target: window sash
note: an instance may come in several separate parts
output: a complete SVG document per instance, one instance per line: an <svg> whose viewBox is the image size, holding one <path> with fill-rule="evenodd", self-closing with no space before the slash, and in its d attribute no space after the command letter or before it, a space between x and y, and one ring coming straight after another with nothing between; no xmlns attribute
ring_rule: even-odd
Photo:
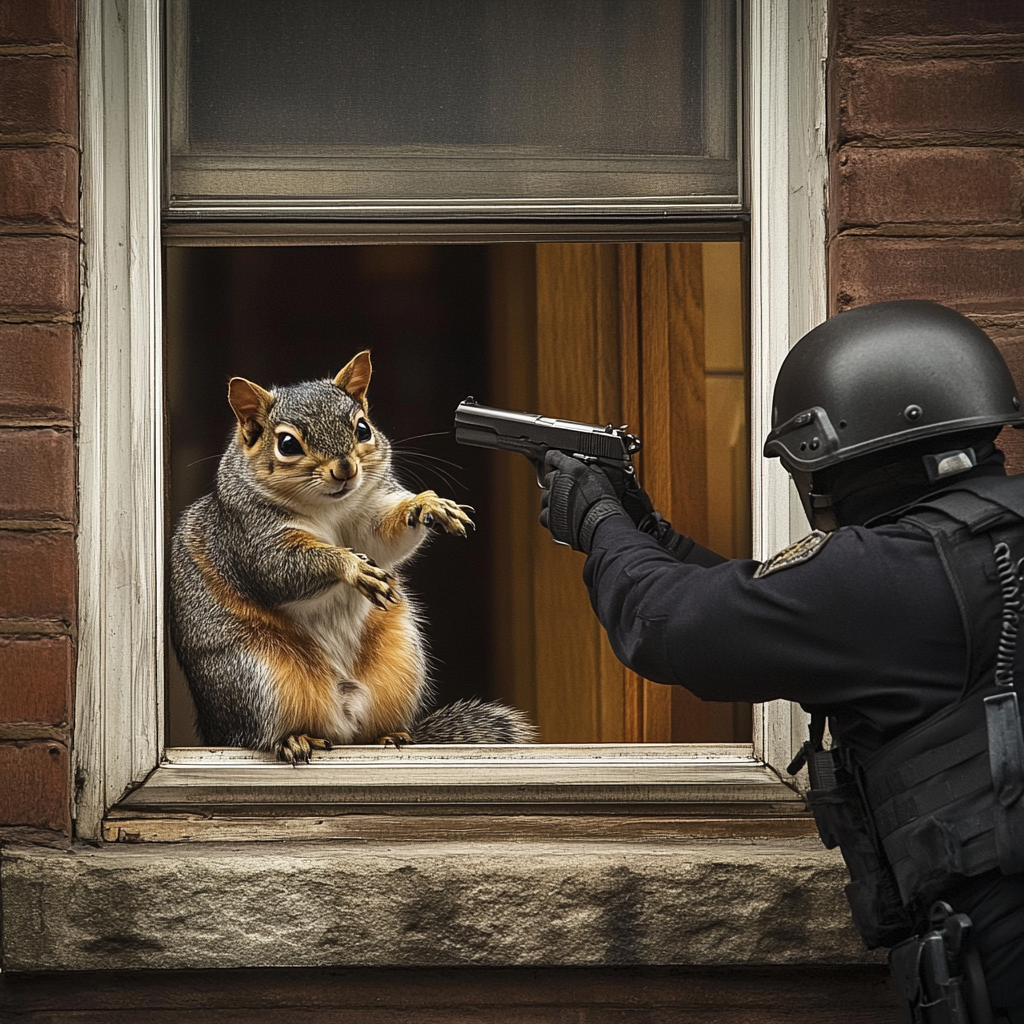
<svg viewBox="0 0 1024 1024"><path fill-rule="evenodd" d="M430 140L414 144L279 141L277 145L204 137L203 120L191 111L189 0L166 0L166 208L168 218L329 219L356 216L374 219L703 215L743 211L745 204L740 31L730 29L743 21L740 0L704 0L696 19L688 11L685 29L700 25L704 56L701 62L698 110L688 110L682 93L681 124L687 114L697 116L701 152L685 155L650 151L654 138L647 145L611 145L612 152L572 152L573 143L516 145L516 135L550 134L558 104L548 104L539 121L526 126L506 109L514 101L515 81L522 80L528 97L533 73L551 82L568 71L552 57L547 66L526 58L525 78L514 80L511 88L498 88L491 100L505 143L461 144ZM367 124L388 125L394 116L402 119L409 104L377 110L378 93L360 94L357 76L347 130L329 103L313 119L327 117L321 131L341 131L340 138L370 112L360 109L360 101L374 105L378 119ZM500 42L484 28L478 49L465 51L483 59L481 89L494 88L493 75L508 61L507 40ZM219 102L231 109L234 78L229 77ZM583 88L584 107L591 93L574 78L561 83L566 89ZM459 129L474 123L469 111L460 111ZM501 46L498 60L487 62L487 47ZM658 66L638 69L638 78L656 75ZM653 25L638 26L640 33L658 34ZM271 102L268 116L276 124L277 105ZM587 119L573 118L564 135ZM655 132L660 140L669 127L663 123ZM441 120L450 116L449 103L441 108ZM579 44L588 25L572 38ZM252 82L258 93L267 83Z"/></svg>
<svg viewBox="0 0 1024 1024"><path fill-rule="evenodd" d="M76 833L83 838L101 836L107 811L145 780L176 769L160 766L163 755L164 552L162 369L160 17L157 6L145 0L81 0L83 296L80 451L79 644L74 751ZM770 428L770 383L790 344L824 318L824 2L803 0L786 5L754 0L749 18L751 324L754 554L762 559L790 542L791 516L799 514L780 466L760 459L758 442ZM803 738L805 716L790 703L778 701L756 707L750 760L718 766L724 771L781 771ZM644 772L662 770L650 756L616 765L632 784L642 783ZM213 781L222 766L199 764L190 769ZM416 224L401 229L408 240L419 239ZM455 774L458 752L445 753ZM676 238L688 237L683 223Z"/></svg>

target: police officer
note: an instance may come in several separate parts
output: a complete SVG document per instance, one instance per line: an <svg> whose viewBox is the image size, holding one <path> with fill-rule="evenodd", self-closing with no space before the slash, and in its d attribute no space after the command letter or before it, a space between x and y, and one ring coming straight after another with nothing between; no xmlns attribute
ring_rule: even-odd
<svg viewBox="0 0 1024 1024"><path fill-rule="evenodd" d="M870 946L896 946L889 960L910 1021L987 1021L1024 1022L1024 748L1014 683L1024 677L1024 654L1015 643L1024 565L1024 477L1007 477L995 439L1003 425L1024 426L1020 397L998 350L981 329L959 314L932 302L904 301L864 306L835 316L806 335L791 351L779 372L765 456L779 458L794 480L813 530L808 537L764 562L723 559L671 528L639 487L557 452L549 453L540 521L556 539L588 554L583 576L594 608L620 661L647 679L686 687L705 701L795 700L812 713L811 737L791 769L809 763L814 813L825 845L839 845L852 875L847 891L856 924ZM821 750L826 719L834 742Z"/></svg>

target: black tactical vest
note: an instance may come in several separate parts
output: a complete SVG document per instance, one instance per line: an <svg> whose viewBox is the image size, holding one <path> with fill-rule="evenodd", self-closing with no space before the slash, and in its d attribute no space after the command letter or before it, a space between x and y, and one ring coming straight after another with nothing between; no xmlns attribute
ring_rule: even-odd
<svg viewBox="0 0 1024 1024"><path fill-rule="evenodd" d="M970 877L998 868L1004 875L1024 871L1024 740L1013 676L1021 654L1016 642L1018 619L1024 608L1024 484L1023 476L970 479L903 511L899 520L925 529L932 537L959 605L968 646L965 685L959 699L858 763L842 747L821 750L824 716L812 716L811 738L790 769L795 772L806 761L811 779L809 799L824 844L840 847L852 877L847 889L855 924L870 947L892 945L911 935L921 912L959 877Z"/></svg>

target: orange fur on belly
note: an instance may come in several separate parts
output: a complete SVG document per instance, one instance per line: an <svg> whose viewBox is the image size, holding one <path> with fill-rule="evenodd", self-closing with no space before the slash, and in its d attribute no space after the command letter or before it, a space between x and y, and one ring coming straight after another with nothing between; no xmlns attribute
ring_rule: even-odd
<svg viewBox="0 0 1024 1024"><path fill-rule="evenodd" d="M392 731L409 729L418 710L424 686L425 666L416 626L408 605L402 602L385 611L373 610L367 618L361 639L353 676L366 685L370 700L367 716L356 742L375 742L379 736Z"/></svg>
<svg viewBox="0 0 1024 1024"><path fill-rule="evenodd" d="M190 538L188 548L211 594L248 633L247 649L265 664L279 699L279 732L283 735L300 732L322 736L336 717L337 705L337 681L333 668L309 634L286 616L257 606L245 600L227 583L211 563L199 544Z"/></svg>

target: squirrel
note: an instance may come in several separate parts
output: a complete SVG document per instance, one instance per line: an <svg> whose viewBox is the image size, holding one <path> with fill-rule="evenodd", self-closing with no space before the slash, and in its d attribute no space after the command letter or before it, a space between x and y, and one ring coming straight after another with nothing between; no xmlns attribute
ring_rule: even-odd
<svg viewBox="0 0 1024 1024"><path fill-rule="evenodd" d="M239 376L230 379L227 397L238 423L219 464L214 491L184 510L173 536L170 563L170 634L193 699L198 730L204 744L271 750L288 763L308 762L312 750L353 743L533 743L536 731L522 712L496 703L461 701L423 716L431 693L420 613L402 587L400 568L424 542L432 527L463 538L474 526L467 507L428 490L415 494L403 487L393 472L391 444L370 419L366 394L371 375L370 352L362 350L335 377L267 390Z"/></svg>

